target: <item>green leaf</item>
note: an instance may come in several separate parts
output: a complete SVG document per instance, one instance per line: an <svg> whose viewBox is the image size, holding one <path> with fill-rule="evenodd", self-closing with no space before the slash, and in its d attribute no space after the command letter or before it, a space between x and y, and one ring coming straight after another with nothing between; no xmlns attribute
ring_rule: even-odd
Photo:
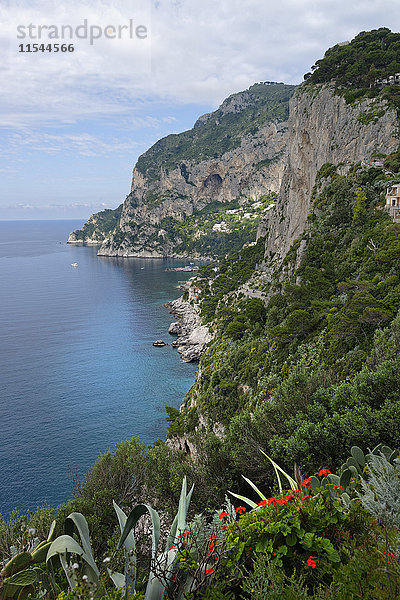
<svg viewBox="0 0 400 600"><path fill-rule="evenodd" d="M347 460L347 464L348 468L354 467L357 471L357 472L361 472L361 468L357 460L356 461L353 457L349 457Z"/></svg>
<svg viewBox="0 0 400 600"><path fill-rule="evenodd" d="M329 474L328 473L327 478L329 482L330 483L335 485L339 485L340 480L339 476L338 476L334 474Z"/></svg>
<svg viewBox="0 0 400 600"><path fill-rule="evenodd" d="M295 545L297 541L297 537L295 534L291 533L292 534L287 535L285 539L287 546L293 546Z"/></svg>
<svg viewBox="0 0 400 600"><path fill-rule="evenodd" d="M278 478L279 480L279 477L277 473L277 470L281 472L286 478L288 481L290 485L292 490L297 490L297 484L295 480L289 475L276 463L262 450L260 450L265 457L270 461L274 468ZM280 491L282 491L281 486L280 487Z"/></svg>
<svg viewBox="0 0 400 600"><path fill-rule="evenodd" d="M10 585L21 586L23 587L32 584L37 581L36 573L35 569L30 568L22 571L18 572L4 580L5 583Z"/></svg>
<svg viewBox="0 0 400 600"><path fill-rule="evenodd" d="M85 554L85 560L95 575L95 580L98 580L99 574L100 574L94 559L90 541L89 529L85 517L81 513L73 512L65 519L65 531L66 535L70 535L72 537L74 532L74 528L76 528L80 537Z"/></svg>
<svg viewBox="0 0 400 600"><path fill-rule="evenodd" d="M152 520L152 557L154 560L160 536L160 519L158 513L151 506L144 504L140 504L135 506L129 514L117 546L117 550L121 548L131 531L135 526L141 516L148 512Z"/></svg>
<svg viewBox="0 0 400 600"><path fill-rule="evenodd" d="M247 503L247 504L253 508L257 508L259 506L255 502L248 498L241 495L239 495L228 490L229 495L230 494L236 498Z"/></svg>
<svg viewBox="0 0 400 600"><path fill-rule="evenodd" d="M51 541L52 537L53 537L56 525L56 520L53 520L51 525L50 528L49 533L47 539L48 542Z"/></svg>
<svg viewBox="0 0 400 600"><path fill-rule="evenodd" d="M114 572L107 568L108 573L114 584L116 588L122 588L126 587L126 581L125 577L122 573Z"/></svg>
<svg viewBox="0 0 400 600"><path fill-rule="evenodd" d="M266 500L267 499L266 497L251 480L242 475L243 479L249 484L260 497L262 500Z"/></svg>
<svg viewBox="0 0 400 600"><path fill-rule="evenodd" d="M340 485L344 488L342 489L346 489L350 483L350 482L352 475L351 471L350 470L346 468L342 473L340 477Z"/></svg>
<svg viewBox="0 0 400 600"><path fill-rule="evenodd" d="M125 556L125 586L130 587L132 592L135 592L136 586L136 561L135 540L134 535L131 531L124 540ZM127 517L123 510L113 501L114 509L117 515L120 527L121 533L123 532L127 519ZM116 587L122 587L121 585Z"/></svg>
<svg viewBox="0 0 400 600"><path fill-rule="evenodd" d="M351 454L352 456L362 468L364 467L366 463L365 458L364 452L357 446L353 446L351 449Z"/></svg>
<svg viewBox="0 0 400 600"><path fill-rule="evenodd" d="M61 535L54 540L49 548L46 561L49 561L53 556L57 556L60 554L64 554L68 552L83 556L85 553L82 547L71 536L67 535Z"/></svg>
<svg viewBox="0 0 400 600"><path fill-rule="evenodd" d="M314 542L314 534L310 532L309 532L305 534L301 541L301 545L305 548L307 549L311 548Z"/></svg>

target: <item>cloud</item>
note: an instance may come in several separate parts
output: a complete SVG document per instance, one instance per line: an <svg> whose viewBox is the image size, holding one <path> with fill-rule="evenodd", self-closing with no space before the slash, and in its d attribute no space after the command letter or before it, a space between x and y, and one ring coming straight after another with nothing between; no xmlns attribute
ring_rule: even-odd
<svg viewBox="0 0 400 600"><path fill-rule="evenodd" d="M141 144L132 140L126 141L116 138L106 141L99 136L86 133L72 133L50 134L43 131L26 131L23 134L19 132L12 133L6 141L4 154L19 153L23 147L27 148L31 151L37 151L49 154L72 152L81 156L106 156L112 154L120 154L125 155L130 151L141 147Z"/></svg>
<svg viewBox="0 0 400 600"><path fill-rule="evenodd" d="M134 10L139 1L125 0L107 2L70 0L67 5L58 0L20 0L0 7L0 18L2 23L1 46L8 51L1 67L4 84L0 92L2 114L1 125L11 127L60 124L82 119L133 118L149 99L157 98L176 103L200 103L215 106L228 94L246 88L255 81L272 80L299 83L303 75L328 46L352 37L361 30L385 26L399 30L400 22L397 0L372 0L366 1L324 0L221 0L217 3L213 0L156 0L140 3L141 11ZM75 27L84 22L101 26L125 24L131 19L148 25L149 35L148 40L114 39L98 39L92 46L86 40L74 40L75 53L17 53L16 28L18 24L71 25Z"/></svg>
<svg viewBox="0 0 400 600"><path fill-rule="evenodd" d="M93 203L77 202L63 204L59 203L44 203L36 205L28 203L22 203L10 204L2 208L2 219L23 219L27 220L34 219L86 219L90 214L101 211L107 208L115 208L115 206L104 202Z"/></svg>

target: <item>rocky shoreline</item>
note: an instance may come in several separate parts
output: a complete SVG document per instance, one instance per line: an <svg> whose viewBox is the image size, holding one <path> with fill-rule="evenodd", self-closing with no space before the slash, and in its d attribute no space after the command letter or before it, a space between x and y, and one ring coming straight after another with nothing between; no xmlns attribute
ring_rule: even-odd
<svg viewBox="0 0 400 600"><path fill-rule="evenodd" d="M169 333L179 335L172 345L178 349L182 359L187 362L198 361L205 350L207 345L212 339L212 335L207 326L203 325L202 326L200 312L198 307L183 299L182 297L164 304L170 313L175 317L176 321L172 323L169 328Z"/></svg>

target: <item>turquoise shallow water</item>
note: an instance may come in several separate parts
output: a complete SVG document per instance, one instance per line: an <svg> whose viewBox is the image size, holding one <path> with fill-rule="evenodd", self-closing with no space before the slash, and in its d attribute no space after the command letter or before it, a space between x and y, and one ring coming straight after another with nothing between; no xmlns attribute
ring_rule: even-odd
<svg viewBox="0 0 400 600"><path fill-rule="evenodd" d="M6 515L14 508L24 511L46 503L56 505L71 497L71 472L82 476L99 454L122 440L138 436L147 444L166 434L165 405L178 406L194 380L195 365L182 362L173 347L153 348L152 341L160 338L171 342L167 330L172 318L162 304L180 294L176 287L188 274L163 271L167 266L183 264L175 261L97 257L96 248L68 246L65 242L69 232L83 223L75 221L52 221L4 222L0 223L0 469L0 512ZM77 261L78 268L70 266Z"/></svg>

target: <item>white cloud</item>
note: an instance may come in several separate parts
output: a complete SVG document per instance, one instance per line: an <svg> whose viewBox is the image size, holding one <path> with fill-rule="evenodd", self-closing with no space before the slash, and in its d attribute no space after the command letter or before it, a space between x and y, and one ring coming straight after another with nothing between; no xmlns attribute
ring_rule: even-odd
<svg viewBox="0 0 400 600"><path fill-rule="evenodd" d="M216 105L228 94L247 87L255 81L274 80L296 83L328 46L354 36L358 31L387 25L395 30L400 28L398 0L372 0L366 1L328 0L221 0L217 3L213 0L153 0L150 18L148 9L138 16L133 9L140 1L122 0L109 2L71 0L66 4L58 0L19 0L0 7L2 50L8 45L8 57L1 65L3 84L0 89L1 125L11 127L67 123L82 119L135 117L148 100L158 97L178 103L192 102ZM149 27L149 38L145 40L97 40L92 47L83 39L75 43L75 53L21 54L17 52L16 25L21 24L70 24L75 27L87 19L89 24L126 24L130 18L143 21ZM151 51L151 69L149 63L149 51Z"/></svg>

